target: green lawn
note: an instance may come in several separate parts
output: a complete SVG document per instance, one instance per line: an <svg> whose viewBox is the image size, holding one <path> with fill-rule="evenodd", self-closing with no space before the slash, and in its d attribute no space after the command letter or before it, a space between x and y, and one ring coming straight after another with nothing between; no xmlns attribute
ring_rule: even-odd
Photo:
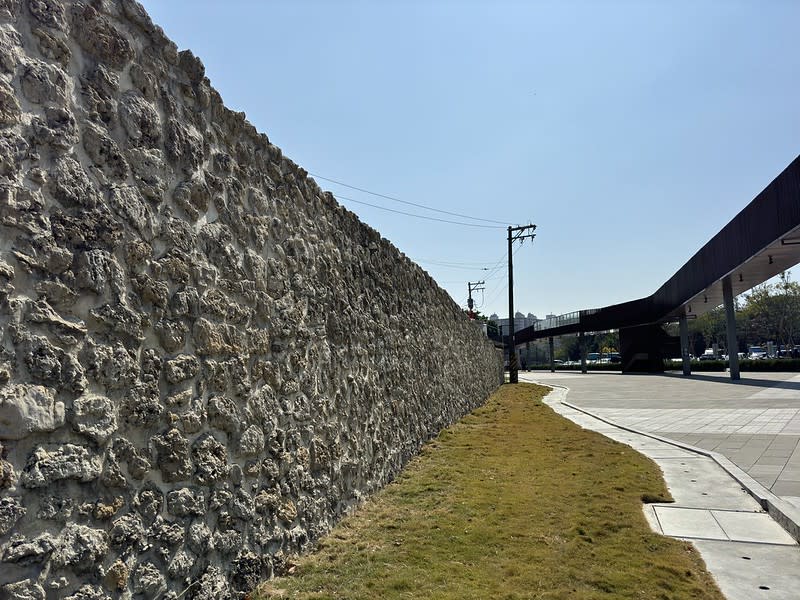
<svg viewBox="0 0 800 600"><path fill-rule="evenodd" d="M262 585L255 598L440 599L644 599L723 598L691 545L657 535L650 531L642 512L642 502L670 499L657 465L625 446L572 424L540 402L548 389L531 384L503 385L484 406L445 431L410 462L398 479L345 519L320 542L316 552L293 560L293 574Z"/></svg>

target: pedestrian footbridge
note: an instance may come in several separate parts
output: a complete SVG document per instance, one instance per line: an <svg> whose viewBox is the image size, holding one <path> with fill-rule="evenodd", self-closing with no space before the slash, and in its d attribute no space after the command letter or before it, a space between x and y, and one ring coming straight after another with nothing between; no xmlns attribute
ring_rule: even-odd
<svg viewBox="0 0 800 600"><path fill-rule="evenodd" d="M687 321L720 305L725 304L728 323L728 348L737 348L733 298L800 263L800 155L718 233L654 293L647 297L609 306L578 311L542 321L515 333L514 344L518 345L538 339L619 329L623 371L663 371L663 359L671 342L660 325L672 322L681 322L680 348L684 359L684 373L689 374ZM739 378L738 358L735 352L729 352L731 378Z"/></svg>

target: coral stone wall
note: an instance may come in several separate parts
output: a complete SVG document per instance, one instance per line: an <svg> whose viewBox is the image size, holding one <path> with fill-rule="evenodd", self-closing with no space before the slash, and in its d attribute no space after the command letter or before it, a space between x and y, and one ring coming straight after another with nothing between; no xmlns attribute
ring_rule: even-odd
<svg viewBox="0 0 800 600"><path fill-rule="evenodd" d="M226 109L191 52L179 52L134 1L0 0L0 598L233 598L283 567L287 553L304 549L353 504L388 481L430 436L482 403L500 381L502 365L494 349L429 276L327 194L240 115Z"/></svg>

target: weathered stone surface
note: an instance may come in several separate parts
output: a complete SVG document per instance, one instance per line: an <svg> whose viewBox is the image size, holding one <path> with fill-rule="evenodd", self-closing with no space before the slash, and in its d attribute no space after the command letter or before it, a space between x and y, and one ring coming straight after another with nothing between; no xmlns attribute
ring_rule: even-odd
<svg viewBox="0 0 800 600"><path fill-rule="evenodd" d="M79 45L90 55L116 69L121 69L132 59L134 54L132 46L126 37L107 19L91 6L76 1L71 14L72 20L72 32Z"/></svg>
<svg viewBox="0 0 800 600"><path fill-rule="evenodd" d="M121 560L117 560L107 569L103 577L103 582L107 588L113 591L120 591L125 589L128 582L129 570L126 564Z"/></svg>
<svg viewBox="0 0 800 600"><path fill-rule="evenodd" d="M200 364L197 358L191 355L181 355L166 361L165 364L164 373L167 381L171 384L176 384L195 377L200 372Z"/></svg>
<svg viewBox="0 0 800 600"><path fill-rule="evenodd" d="M61 532L56 542L59 551L53 554L52 561L55 567L69 566L77 573L85 573L94 567L106 554L108 550L107 536L104 531L70 522Z"/></svg>
<svg viewBox="0 0 800 600"><path fill-rule="evenodd" d="M79 208L68 213L55 210L50 217L53 235L56 240L74 250L104 249L113 252L119 244L123 234L119 223L106 205L102 204L91 208Z"/></svg>
<svg viewBox="0 0 800 600"><path fill-rule="evenodd" d="M172 429L163 436L154 436L153 442L156 453L156 463L162 474L162 478L167 482L175 482L188 480L192 474L192 465L189 458L189 441L176 429Z"/></svg>
<svg viewBox="0 0 800 600"><path fill-rule="evenodd" d="M115 304L106 304L98 308L89 311L90 316L95 320L100 330L108 334L126 341L138 342L144 339L143 331L144 319L140 313L121 303Z"/></svg>
<svg viewBox="0 0 800 600"><path fill-rule="evenodd" d="M231 598L230 587L224 574L221 570L215 567L209 567L200 580L197 593L194 596L194 600L227 600Z"/></svg>
<svg viewBox="0 0 800 600"><path fill-rule="evenodd" d="M167 159L177 166L193 171L201 164L204 157L203 140L200 134L192 127L170 119L166 124L166 134L165 147Z"/></svg>
<svg viewBox="0 0 800 600"><path fill-rule="evenodd" d="M132 426L139 427L147 427L157 424L164 408L160 400L157 382L153 381L138 382L128 390L120 406L120 415L125 422Z"/></svg>
<svg viewBox="0 0 800 600"><path fill-rule="evenodd" d="M73 594L66 597L65 600L112 600L102 589L97 586L87 584L82 586Z"/></svg>
<svg viewBox="0 0 800 600"><path fill-rule="evenodd" d="M116 97L119 90L119 75L101 64L94 65L81 79L81 95L90 116L93 120L112 126L116 124L117 118L117 102Z"/></svg>
<svg viewBox="0 0 800 600"><path fill-rule="evenodd" d="M16 125L19 121L21 115L21 111L14 88L4 80L0 79L0 126L5 127Z"/></svg>
<svg viewBox="0 0 800 600"><path fill-rule="evenodd" d="M259 456L264 450L265 440L263 430L259 427L255 425L250 425L242 434L239 443L239 455L244 456Z"/></svg>
<svg viewBox="0 0 800 600"><path fill-rule="evenodd" d="M109 204L131 227L147 240L151 240L154 235L154 227L152 211L145 203L143 197L138 188L127 185L112 185L109 190Z"/></svg>
<svg viewBox="0 0 800 600"><path fill-rule="evenodd" d="M110 399L104 396L96 395L87 395L75 399L70 413L70 420L74 430L101 445L104 444L117 429L117 424L114 405Z"/></svg>
<svg viewBox="0 0 800 600"><path fill-rule="evenodd" d="M119 272L119 266L112 255L107 250L93 249L78 253L75 262L74 270L76 274L75 283L79 289L90 291L98 295L103 295L108 287L109 279Z"/></svg>
<svg viewBox="0 0 800 600"><path fill-rule="evenodd" d="M72 306L79 296L66 285L57 281L41 281L36 284L35 288L36 292L52 306L58 308L64 308Z"/></svg>
<svg viewBox="0 0 800 600"><path fill-rule="evenodd" d="M232 576L232 581L234 589L243 592L250 592L269 574L266 561L262 557L250 552L243 552L233 561Z"/></svg>
<svg viewBox="0 0 800 600"><path fill-rule="evenodd" d="M90 378L103 386L108 390L127 389L137 380L140 370L136 360L135 354L119 343L112 345L96 345L90 342L85 348L82 354L83 363L87 368L86 373Z"/></svg>
<svg viewBox="0 0 800 600"><path fill-rule="evenodd" d="M33 539L28 539L21 535L16 535L12 536L8 543L4 544L0 553L0 561L8 563L17 563L26 565L33 563L40 563L46 560L48 556L52 553L56 546L52 535L45 533Z"/></svg>
<svg viewBox="0 0 800 600"><path fill-rule="evenodd" d="M113 181L123 181L127 178L129 171L128 165L116 142L107 133L104 128L88 122L83 129L83 146L90 159Z"/></svg>
<svg viewBox="0 0 800 600"><path fill-rule="evenodd" d="M37 39L38 45L38 49L45 58L55 61L63 68L68 68L69 62L72 54L70 48L62 37L58 35L40 28L36 28L31 31Z"/></svg>
<svg viewBox="0 0 800 600"><path fill-rule="evenodd" d="M55 149L65 151L70 149L79 142L79 129L73 114L64 108L56 107L46 107L44 120L34 116L32 121L33 137L34 143Z"/></svg>
<svg viewBox="0 0 800 600"><path fill-rule="evenodd" d="M178 517L195 516L199 516L205 514L205 497L202 491L196 488L182 488L171 491L167 494L167 506L169 513ZM192 537L191 528L190 530L190 537Z"/></svg>
<svg viewBox="0 0 800 600"><path fill-rule="evenodd" d="M82 337L86 332L86 328L83 322L78 322L62 318L46 301L40 300L25 303L25 317L27 322L45 325L52 330L69 336Z"/></svg>
<svg viewBox="0 0 800 600"><path fill-rule="evenodd" d="M60 30L65 29L66 25L64 6L59 0L28 0L27 7L31 14L38 23L44 26Z"/></svg>
<svg viewBox="0 0 800 600"><path fill-rule="evenodd" d="M27 510L18 498L10 497L0 498L0 538L9 532L20 518L26 514Z"/></svg>
<svg viewBox="0 0 800 600"><path fill-rule="evenodd" d="M207 433L200 436L192 445L192 458L195 465L195 471L194 475L195 479L200 485L209 486L225 478L228 473L227 462L227 452L225 446L215 439L212 433Z"/></svg>
<svg viewBox="0 0 800 600"><path fill-rule="evenodd" d="M4 597L10 600L45 600L45 594L44 589L36 582L30 579L26 579L18 582L10 583L3 585L1 589L4 593Z"/></svg>
<svg viewBox="0 0 800 600"><path fill-rule="evenodd" d="M66 104L66 95L67 75L63 70L55 66L32 58L23 66L21 77L21 88L24 95L30 102L37 104L55 104L60 106Z"/></svg>
<svg viewBox="0 0 800 600"><path fill-rule="evenodd" d="M143 540L145 534L143 524L139 515L135 513L130 513L120 517L113 522L109 535L109 541L112 546L121 547L128 549L136 549Z"/></svg>
<svg viewBox="0 0 800 600"><path fill-rule="evenodd" d="M203 555L212 548L212 534L208 527L202 521L198 521L191 524L187 533L187 545L192 551L198 555Z"/></svg>
<svg viewBox="0 0 800 600"><path fill-rule="evenodd" d="M152 563L147 562L139 565L133 573L133 590L142 594L147 598L155 598L167 590L167 584L159 568Z"/></svg>
<svg viewBox="0 0 800 600"><path fill-rule="evenodd" d="M96 502L93 512L93 517L98 520L105 520L114 516L124 504L124 500L120 495L108 503L100 501Z"/></svg>
<svg viewBox="0 0 800 600"><path fill-rule="evenodd" d="M158 112L153 104L134 92L127 92L123 97L119 106L120 121L128 135L130 141L133 146L140 146L151 148L157 145L161 136L161 120Z"/></svg>
<svg viewBox="0 0 800 600"><path fill-rule="evenodd" d="M173 557L168 566L167 571L170 578L175 579L182 579L188 576L196 559L192 555L192 554L184 550L179 550Z"/></svg>
<svg viewBox="0 0 800 600"><path fill-rule="evenodd" d="M167 187L164 178L164 160L160 150L143 148L131 148L126 153L136 186L143 198L153 204L161 203Z"/></svg>
<svg viewBox="0 0 800 600"><path fill-rule="evenodd" d="M36 515L37 519L44 520L49 520L61 522L65 522L72 517L75 506L75 502L70 498L66 498L59 496L44 496L40 502L40 509Z"/></svg>
<svg viewBox="0 0 800 600"><path fill-rule="evenodd" d="M48 486L57 481L71 479L83 482L88 482L97 478L101 471L101 459L85 447L72 444L65 444L49 451L43 447L37 447L28 459L27 463L20 477L21 484L27 488L39 488Z"/></svg>
<svg viewBox="0 0 800 600"><path fill-rule="evenodd" d="M185 538L185 527L178 523L168 523L159 518L153 525L148 533L149 537L157 540L169 547L174 547L182 544Z"/></svg>
<svg viewBox="0 0 800 600"><path fill-rule="evenodd" d="M0 132L0 176L14 178L20 172L23 160L25 159L30 150L29 142L12 131ZM35 198L39 206L35 207L36 212L33 216L38 216L38 210L42 209L44 204L40 196L35 194L32 190L27 190L27 199ZM3 224L7 224L5 221L9 220L10 215L3 214ZM25 208L33 212L30 202ZM20 188L16 188L14 192L19 193ZM7 212L4 206L3 213ZM18 214L13 216L19 218ZM4 195L8 192L3 191ZM13 227L16 223L10 225Z"/></svg>
<svg viewBox="0 0 800 600"><path fill-rule="evenodd" d="M208 415L209 423L215 427L224 431L231 433L239 429L240 423L235 402L231 399L225 396L214 396L208 400Z"/></svg>
<svg viewBox="0 0 800 600"><path fill-rule="evenodd" d="M184 347L189 329L187 325L182 321L173 319L160 319L155 325L155 331L162 346L167 352L172 353L178 351Z"/></svg>
<svg viewBox="0 0 800 600"><path fill-rule="evenodd" d="M154 486L144 486L137 494L134 500L133 505L142 517L144 523L150 525L161 512L164 500L162 491Z"/></svg>
<svg viewBox="0 0 800 600"><path fill-rule="evenodd" d="M28 271L37 270L50 275L60 275L69 269L72 263L73 255L69 249L58 246L48 233L29 238L16 238L12 253L13 257Z"/></svg>
<svg viewBox="0 0 800 600"><path fill-rule="evenodd" d="M51 170L49 179L51 192L54 198L60 202L66 207L92 207L100 201L100 195L96 188L79 162L68 155L57 160L54 169Z"/></svg>
<svg viewBox="0 0 800 600"><path fill-rule="evenodd" d="M53 431L65 423L65 403L55 400L55 390L41 385L33 385L17 384L9 386L0 387L0 439L21 439L35 432L42 432Z"/></svg>

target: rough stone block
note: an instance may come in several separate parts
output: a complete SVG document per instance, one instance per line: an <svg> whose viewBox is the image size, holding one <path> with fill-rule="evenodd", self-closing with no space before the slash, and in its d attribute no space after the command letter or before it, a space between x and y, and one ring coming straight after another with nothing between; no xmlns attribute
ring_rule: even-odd
<svg viewBox="0 0 800 600"><path fill-rule="evenodd" d="M0 388L0 439L7 439L16 440L21 439L35 432L47 432L52 431L63 425L65 421L65 403L55 400L55 389L39 385L16 384Z"/></svg>

